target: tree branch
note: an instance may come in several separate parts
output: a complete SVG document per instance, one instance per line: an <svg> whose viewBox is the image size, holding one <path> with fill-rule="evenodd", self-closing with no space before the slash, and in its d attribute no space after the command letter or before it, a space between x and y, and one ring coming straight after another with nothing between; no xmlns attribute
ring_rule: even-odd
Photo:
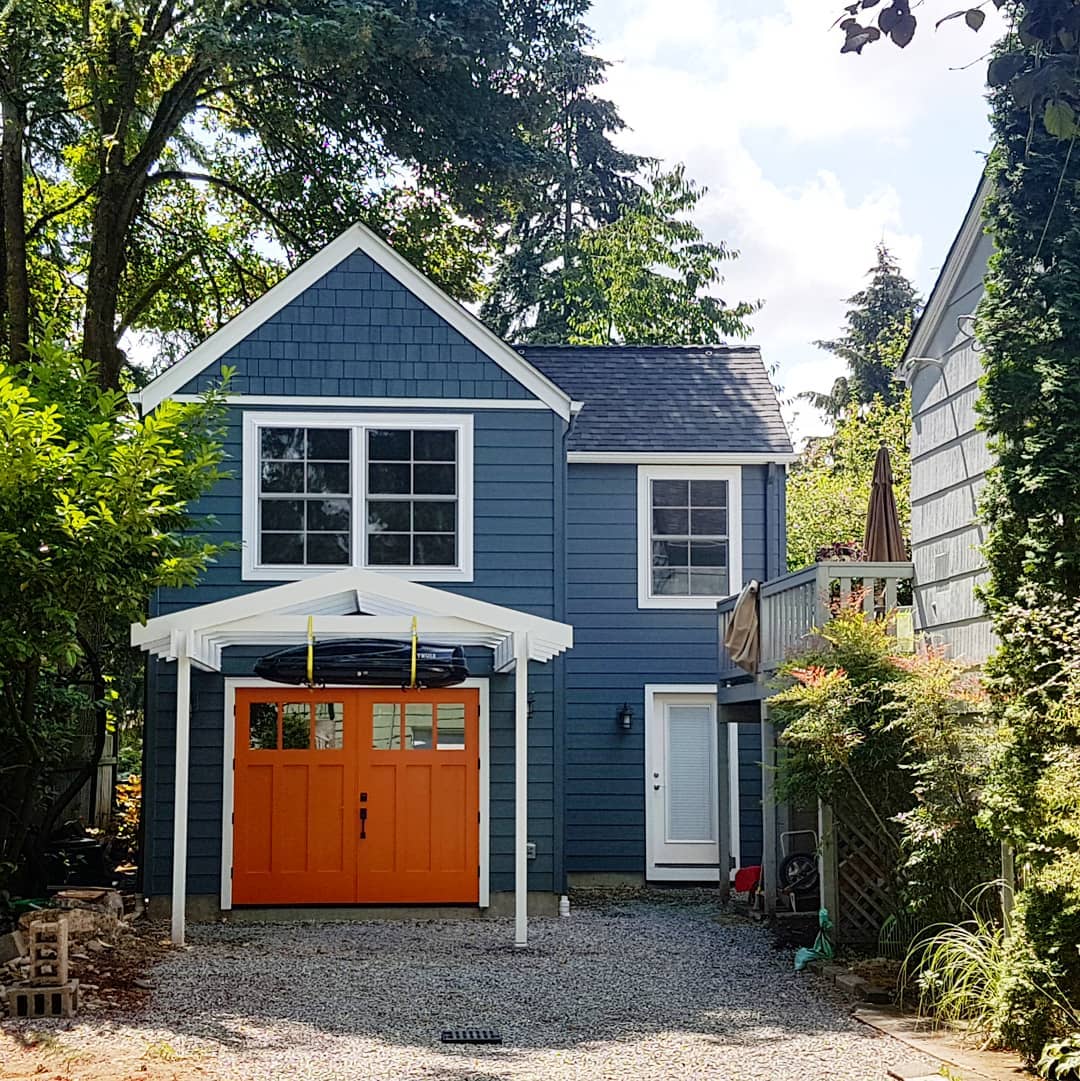
<svg viewBox="0 0 1080 1081"><path fill-rule="evenodd" d="M97 181L91 185L78 196L66 204L45 213L27 230L26 236L28 241L32 240L48 222L69 212L84 203L96 189Z"/></svg>
<svg viewBox="0 0 1080 1081"><path fill-rule="evenodd" d="M121 319L116 335L117 342L129 328L149 306L156 295L169 285L176 272L196 254L196 249L189 249L167 266L157 277L152 280L135 301L127 313Z"/></svg>
<svg viewBox="0 0 1080 1081"><path fill-rule="evenodd" d="M310 253L311 247L307 239L288 226L258 198L233 181L207 173L178 170L159 170L148 177L147 187L169 181L203 182L222 188L241 199L266 218L278 232L288 237L305 252Z"/></svg>

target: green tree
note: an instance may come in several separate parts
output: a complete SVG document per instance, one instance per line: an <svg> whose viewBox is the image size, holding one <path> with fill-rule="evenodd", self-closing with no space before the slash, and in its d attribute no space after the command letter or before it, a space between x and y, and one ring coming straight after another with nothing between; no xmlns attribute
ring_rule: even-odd
<svg viewBox="0 0 1080 1081"><path fill-rule="evenodd" d="M460 297L475 294L488 235L461 228L460 217L490 226L506 218L508 201L546 170L552 68L595 63L584 55L580 17L588 0L417 0L286 0L272 4L247 0L22 0L0 8L0 208L3 230L0 308L9 358L19 365L46 324L92 362L103 386L116 388L125 359L118 343L125 333L184 338L176 349L227 319L282 272L267 251L283 252L287 264L303 258L355 219L434 231L433 258L422 265ZM404 178L424 195L424 205L387 202L386 193ZM600 155L613 119L592 134Z"/></svg>
<svg viewBox="0 0 1080 1081"><path fill-rule="evenodd" d="M100 756L116 693L112 678L124 664L127 625L144 617L147 596L158 586L191 584L216 553L215 547L198 538L189 505L219 479L221 409L215 395L195 404L164 403L151 417L137 418L121 391L99 390L92 370L51 343L43 343L32 356L32 379L8 367L0 370L0 590L0 871L21 865L40 875L39 853L61 813ZM70 768L78 722L88 714L94 716L98 751L67 785L57 785L57 775Z"/></svg>
<svg viewBox="0 0 1080 1081"><path fill-rule="evenodd" d="M724 282L720 266L739 254L720 243L707 242L690 217L707 190L686 177L682 165L666 172L653 167L648 174L646 187L638 199L625 206L614 221L581 234L577 267L564 281L569 321L567 340L576 344L697 344L717 342L730 337L745 338L751 332L746 320L761 305L742 301L730 307L710 291Z"/></svg>
<svg viewBox="0 0 1080 1081"><path fill-rule="evenodd" d="M906 393L892 406L877 397L863 410L851 404L838 419L832 434L810 440L790 472L787 489L787 536L789 569L794 570L815 562L819 550L836 544L862 546L875 460L880 445L889 448L894 478L894 493L904 536L910 535L910 457L908 449L911 427L910 393Z"/></svg>
<svg viewBox="0 0 1080 1081"><path fill-rule="evenodd" d="M636 175L646 160L615 148L610 138L625 128L614 104L594 92L603 81L608 63L586 51L593 44L589 32L578 23L564 26L565 43L560 43L554 34L534 92L542 118L542 135L536 145L540 161L533 180L514 203L509 223L497 231L495 267L480 315L503 338L538 344L560 344L570 340L573 298L566 283L580 268L582 235L614 220L641 189Z"/></svg>
<svg viewBox="0 0 1080 1081"><path fill-rule="evenodd" d="M849 371L836 380L830 393L807 392L800 396L835 420L850 405L867 405L879 396L889 406L899 401L902 392L893 374L903 349L897 349L897 343L906 340L921 303L913 284L904 276L894 258L884 244L878 244L875 264L868 273L869 284L847 300L851 306L846 315L846 329L839 338L814 343L844 361Z"/></svg>

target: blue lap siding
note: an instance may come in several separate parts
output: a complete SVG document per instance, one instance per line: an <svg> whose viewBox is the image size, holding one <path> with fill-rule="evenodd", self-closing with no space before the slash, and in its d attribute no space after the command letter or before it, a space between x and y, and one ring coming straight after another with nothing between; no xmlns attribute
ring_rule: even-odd
<svg viewBox="0 0 1080 1081"><path fill-rule="evenodd" d="M716 680L716 611L638 609L637 466L571 464L568 479L568 619L575 627L575 649L567 656L566 871L643 874L645 867L645 686L649 684L714 684ZM783 531L783 477L774 469L772 485L768 484L769 466L750 465L742 468L743 574L747 580L779 572ZM759 734L756 723L739 724L741 862L758 863L761 831ZM618 730L615 713L624 701L632 707L635 720L630 733Z"/></svg>

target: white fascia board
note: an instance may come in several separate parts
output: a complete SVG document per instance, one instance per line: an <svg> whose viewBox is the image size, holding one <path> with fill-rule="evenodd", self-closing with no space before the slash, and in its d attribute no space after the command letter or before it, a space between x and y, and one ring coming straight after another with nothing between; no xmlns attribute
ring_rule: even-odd
<svg viewBox="0 0 1080 1081"><path fill-rule="evenodd" d="M634 451L625 452L591 451L570 451L567 456L569 464L695 465L741 465L764 464L790 464L798 461L799 455L793 452L788 453L768 452L759 453L749 452L688 452Z"/></svg>
<svg viewBox="0 0 1080 1081"><path fill-rule="evenodd" d="M546 403L533 399L498 399L385 397L288 395L248 395L240 393L224 395L225 404L240 406L261 407L272 406L279 409L284 405L307 408L333 407L355 409L447 410L452 409L487 410L548 410ZM175 394L170 396L173 401L190 403L202 400L198 394Z"/></svg>
<svg viewBox="0 0 1080 1081"><path fill-rule="evenodd" d="M918 361L923 358L931 342L938 331L954 290L970 258L984 234L983 211L991 189L991 182L984 173L961 227L947 255L927 304L915 327L897 373L909 381Z"/></svg>
<svg viewBox="0 0 1080 1081"><path fill-rule="evenodd" d="M144 411L150 411L217 360L354 252L360 250L424 303L539 400L565 420L571 417L571 398L516 351L415 268L392 248L361 223L356 223L292 272L223 327L150 383L134 397Z"/></svg>
<svg viewBox="0 0 1080 1081"><path fill-rule="evenodd" d="M391 598L395 604L440 616L455 617L508 633L534 633L540 642L558 652L573 645L573 627L562 623L366 569L349 568L311 578L282 584L150 619L146 624L132 624L131 641L133 646L149 649L159 640L193 631L209 632L239 620L253 618L303 606L306 602L315 603L321 598L350 589L357 590L362 594Z"/></svg>

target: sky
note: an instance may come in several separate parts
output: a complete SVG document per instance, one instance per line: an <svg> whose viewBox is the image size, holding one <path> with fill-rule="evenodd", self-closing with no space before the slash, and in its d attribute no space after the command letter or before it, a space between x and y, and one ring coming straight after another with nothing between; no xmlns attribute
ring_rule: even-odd
<svg viewBox="0 0 1080 1081"><path fill-rule="evenodd" d="M594 51L612 63L603 93L615 102L629 129L616 140L628 150L688 166L687 173L709 189L694 218L710 240L724 241L741 253L738 261L726 264L725 300L762 299L766 305L751 321L767 364L776 364L785 399L807 390L827 391L844 365L811 343L834 337L844 324L845 299L862 287L878 243L884 241L923 294L928 294L978 183L990 136L983 91L987 51L996 35L993 14L978 34L956 19L935 30L932 22L957 7L953 0L929 0L916 11L921 23L914 42L903 52L885 40L867 48L861 56L840 55L841 33L831 27L843 0L595 0L588 21L598 37ZM824 431L823 419L805 401L786 408L796 437Z"/></svg>

